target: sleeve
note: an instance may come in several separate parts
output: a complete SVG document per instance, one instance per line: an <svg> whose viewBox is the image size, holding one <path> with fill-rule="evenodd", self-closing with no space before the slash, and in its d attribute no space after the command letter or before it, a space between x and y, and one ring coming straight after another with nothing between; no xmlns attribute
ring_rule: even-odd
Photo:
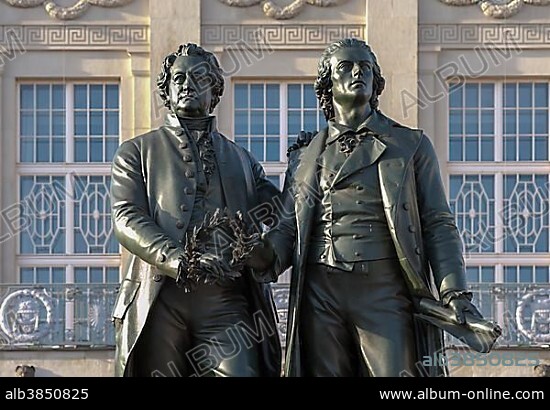
<svg viewBox="0 0 550 410"><path fill-rule="evenodd" d="M180 255L183 251L178 242L166 234L150 215L140 153L134 141L126 141L118 149L113 160L111 190L112 216L115 236L123 247L146 262L158 268L164 274L176 278Z"/></svg>
<svg viewBox="0 0 550 410"><path fill-rule="evenodd" d="M291 266L296 242L296 235L297 229L295 207L295 194L298 188L295 183L294 177L299 161L300 149L290 154L289 162L285 176L285 182L279 206L277 210L276 219L276 223L267 234L263 237L270 242L276 255L274 264L272 267L272 275L275 279L287 269Z"/></svg>
<svg viewBox="0 0 550 410"><path fill-rule="evenodd" d="M415 165L417 198L422 228L423 242L434 277L435 283L442 298L447 292L464 291L466 287L464 260L462 254L462 242L456 225L454 216L451 211L446 197L436 154L432 144L427 136L423 134L421 142L415 156Z"/></svg>

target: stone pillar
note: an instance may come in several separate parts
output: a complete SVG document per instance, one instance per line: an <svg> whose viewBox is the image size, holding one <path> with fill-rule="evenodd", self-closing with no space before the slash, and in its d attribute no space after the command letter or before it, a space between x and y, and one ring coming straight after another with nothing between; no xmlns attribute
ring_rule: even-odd
<svg viewBox="0 0 550 410"><path fill-rule="evenodd" d="M14 283L19 282L19 273L17 269L16 258L18 243L20 239L18 228L26 225L23 218L23 207L18 204L17 163L18 144L17 131L17 125L18 117L16 71L15 67L21 63L13 59L8 62L6 60L0 70L0 125L1 129L0 158L2 158L0 169L0 178L2 185L0 192L0 208L3 216L0 222L0 280L6 283ZM26 57L17 56L21 59Z"/></svg>
<svg viewBox="0 0 550 410"><path fill-rule="evenodd" d="M366 0L366 41L373 48L387 83L386 88L381 97L381 110L387 115L407 126L416 127L418 123L418 110L416 106L408 109L405 113L403 102L404 94L412 98L417 96L418 66L418 0Z"/></svg>
<svg viewBox="0 0 550 410"><path fill-rule="evenodd" d="M439 52L435 51L421 50L419 56L419 78L418 103L418 112L419 124L429 136L435 139L437 127L436 120L436 111L437 101L441 101L444 96L441 93L434 74L438 67L438 60Z"/></svg>
<svg viewBox="0 0 550 410"><path fill-rule="evenodd" d="M156 127L162 124L165 111L162 106L158 101L158 95L156 91L156 78L160 70L163 58L171 52L175 51L180 44L190 42L200 44L201 36L201 4L200 0L163 0L162 2L156 1L150 1L150 20L151 48L150 63L151 81L150 86L152 102L152 126Z"/></svg>
<svg viewBox="0 0 550 410"><path fill-rule="evenodd" d="M150 89L151 85L150 56L149 52L134 52L130 51L131 65L131 71L133 83L132 90L133 93L132 98L124 99L124 101L133 101L133 113L132 130L123 130L122 135L123 140L148 132L151 128L151 118L150 114L152 109L152 98L155 98Z"/></svg>
<svg viewBox="0 0 550 410"><path fill-rule="evenodd" d="M433 144L440 163L441 174L445 187L448 183L448 171L445 165L447 161L448 144L447 115L447 93L441 87L434 75L439 66L439 50L420 50L419 57L419 78L418 101L418 112L419 126L430 138Z"/></svg>
<svg viewBox="0 0 550 410"><path fill-rule="evenodd" d="M5 137L4 133L5 131L4 127L3 114L3 103L4 91L2 86L2 82L4 70L4 62L3 64L0 59L0 126L1 136L3 140ZM5 261L4 254L5 247L2 245L9 236L9 234L6 229L7 228L2 220L0 218L0 258ZM3 268L3 264L0 264L0 283L8 282ZM3 155L3 141L0 141L0 158L4 158ZM3 168L4 167L0 166L0 181L3 181ZM0 188L0 205L3 209L2 190Z"/></svg>

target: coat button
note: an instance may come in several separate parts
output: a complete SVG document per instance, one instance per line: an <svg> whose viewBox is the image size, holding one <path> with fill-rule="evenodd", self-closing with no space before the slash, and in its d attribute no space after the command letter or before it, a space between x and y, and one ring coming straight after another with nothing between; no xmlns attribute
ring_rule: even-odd
<svg viewBox="0 0 550 410"><path fill-rule="evenodd" d="M186 212L188 209L188 207L184 204L183 203L180 207L180 209L182 212Z"/></svg>
<svg viewBox="0 0 550 410"><path fill-rule="evenodd" d="M179 146L180 149L186 149L188 146L187 142L182 142L184 143L180 143Z"/></svg>
<svg viewBox="0 0 550 410"><path fill-rule="evenodd" d="M364 236L357 234L355 234L351 237L354 239L360 239Z"/></svg>
<svg viewBox="0 0 550 410"><path fill-rule="evenodd" d="M409 203L403 203L403 209L407 211L410 209Z"/></svg>
<svg viewBox="0 0 550 410"><path fill-rule="evenodd" d="M191 188L187 187L184 189L184 193L188 195L190 195L194 192L193 191Z"/></svg>
<svg viewBox="0 0 550 410"><path fill-rule="evenodd" d="M409 232L414 233L416 232L416 227L413 225L411 225L408 227L409 231Z"/></svg>
<svg viewBox="0 0 550 410"><path fill-rule="evenodd" d="M362 253L358 252L353 253L356 255L354 256L361 256L361 254Z"/></svg>
<svg viewBox="0 0 550 410"><path fill-rule="evenodd" d="M415 252L417 255L421 255L421 249L418 247L415 248Z"/></svg>
<svg viewBox="0 0 550 410"><path fill-rule="evenodd" d="M158 257L158 261L161 263L165 262L167 258L166 255L162 254Z"/></svg>
<svg viewBox="0 0 550 410"><path fill-rule="evenodd" d="M153 280L156 282L160 282L162 279L162 275L158 274L156 274L153 276Z"/></svg>
<svg viewBox="0 0 550 410"><path fill-rule="evenodd" d="M188 169L185 173L185 176L188 178L193 178L194 176L194 172L189 170Z"/></svg>
<svg viewBox="0 0 550 410"><path fill-rule="evenodd" d="M364 188L362 185L357 185L356 188L357 191L361 191L365 189Z"/></svg>
<svg viewBox="0 0 550 410"><path fill-rule="evenodd" d="M357 200L356 203L358 205L362 205L365 203L363 201L359 200Z"/></svg>
<svg viewBox="0 0 550 410"><path fill-rule="evenodd" d="M184 223L181 221L177 221L176 226L177 229L183 229L184 227Z"/></svg>
<svg viewBox="0 0 550 410"><path fill-rule="evenodd" d="M192 161L192 157L189 155L185 155L184 154L183 159L186 162L190 162Z"/></svg>

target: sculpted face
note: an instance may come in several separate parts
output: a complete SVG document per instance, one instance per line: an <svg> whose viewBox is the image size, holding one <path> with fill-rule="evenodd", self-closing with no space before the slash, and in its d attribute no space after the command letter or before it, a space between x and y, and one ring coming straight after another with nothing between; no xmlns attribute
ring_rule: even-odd
<svg viewBox="0 0 550 410"><path fill-rule="evenodd" d="M333 100L335 105L340 105L345 111L349 106L349 109L369 102L373 92L373 68L374 64L371 56L367 49L356 47L348 47L337 50L330 59Z"/></svg>
<svg viewBox="0 0 550 410"><path fill-rule="evenodd" d="M210 114L210 107L212 100L211 79L208 74L209 66L201 56L178 56L170 70L169 98L171 110L179 117L204 117Z"/></svg>

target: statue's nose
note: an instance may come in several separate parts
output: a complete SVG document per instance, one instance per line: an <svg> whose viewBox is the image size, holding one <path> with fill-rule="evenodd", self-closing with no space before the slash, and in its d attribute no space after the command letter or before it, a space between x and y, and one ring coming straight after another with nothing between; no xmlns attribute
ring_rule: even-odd
<svg viewBox="0 0 550 410"><path fill-rule="evenodd" d="M185 80L181 85L181 90L187 92L196 90L195 89L192 77L191 76L187 76Z"/></svg>
<svg viewBox="0 0 550 410"><path fill-rule="evenodd" d="M356 64L355 64L353 68L352 73L354 77L361 77L363 74L363 70L360 65Z"/></svg>

